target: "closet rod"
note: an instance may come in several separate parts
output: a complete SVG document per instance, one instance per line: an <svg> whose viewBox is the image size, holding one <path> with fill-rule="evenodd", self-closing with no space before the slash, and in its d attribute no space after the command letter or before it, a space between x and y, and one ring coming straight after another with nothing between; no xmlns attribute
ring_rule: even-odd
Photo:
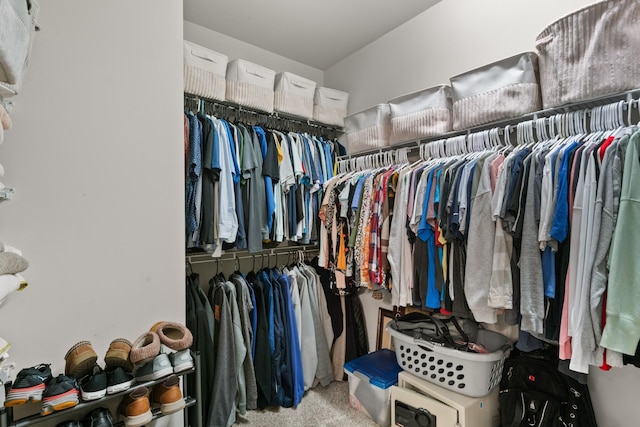
<svg viewBox="0 0 640 427"><path fill-rule="evenodd" d="M282 248L275 248L257 253L253 254L246 252L235 252L224 254L220 257L213 257L209 254L199 254L187 255L186 259L189 264L198 264L220 262L232 261L244 259L249 259L267 256L269 257L285 254L289 255L301 253L306 256L306 254L319 252L319 245L311 245L309 246L290 247Z"/></svg>
<svg viewBox="0 0 640 427"><path fill-rule="evenodd" d="M611 103L622 101L626 101L626 105L631 105L638 102L640 95L640 88L636 88L628 91L591 98L580 102L571 103L558 107L541 110L523 115L515 118L507 119L496 121L479 126L462 130L450 132L432 137L409 141L391 146L374 149L338 157L337 160L346 160L359 157L396 150L400 148L406 148L410 151L414 149L418 149L421 145L440 140L477 133L494 128L501 128L512 127L521 122L546 118L559 114L585 110L589 111L594 108Z"/></svg>
<svg viewBox="0 0 640 427"><path fill-rule="evenodd" d="M306 126L316 128L322 130L340 133L344 132L343 128L324 124L310 120L305 120L295 116L278 112L268 113L250 109L242 106L224 101L214 100L184 93L185 107L188 99L199 103L202 102L212 105L216 108L225 110L229 113L233 114L236 112L249 114L258 118L264 118L274 120L282 120L301 126Z"/></svg>

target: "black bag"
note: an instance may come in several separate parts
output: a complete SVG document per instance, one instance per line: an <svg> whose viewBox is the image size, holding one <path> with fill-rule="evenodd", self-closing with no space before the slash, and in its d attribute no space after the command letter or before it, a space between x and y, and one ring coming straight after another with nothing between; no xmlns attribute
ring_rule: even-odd
<svg viewBox="0 0 640 427"><path fill-rule="evenodd" d="M394 319L396 330L417 339L421 339L437 345L448 347L463 351L470 351L469 344L475 342L475 337L477 334L477 324L470 327L464 323L462 327L456 317L438 317L419 312L413 312L408 314Z"/></svg>
<svg viewBox="0 0 640 427"><path fill-rule="evenodd" d="M597 427L595 416L587 385L582 384L558 371L558 361L543 354L534 354L520 353L514 354L505 361L500 387L499 404L501 427L561 427Z"/></svg>

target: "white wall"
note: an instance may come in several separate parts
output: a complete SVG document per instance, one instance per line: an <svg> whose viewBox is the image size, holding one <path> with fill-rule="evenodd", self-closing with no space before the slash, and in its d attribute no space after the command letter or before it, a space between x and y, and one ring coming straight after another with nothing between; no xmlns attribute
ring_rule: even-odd
<svg viewBox="0 0 640 427"><path fill-rule="evenodd" d="M13 344L10 354L18 369L41 363L51 363L54 374L64 371L64 353L78 340L91 340L101 363L111 340L121 336L133 341L158 320L184 321L183 174L182 85L182 2L135 1L86 2L79 0L62 0L54 2L40 2L41 32L37 34L26 79L13 113L13 129L7 132L0 153L0 160L7 172L2 182L17 189L14 199L0 204L0 241L20 248L31 265L24 273L30 284L24 291L12 294L0 308L0 335Z"/></svg>
<svg viewBox="0 0 640 427"><path fill-rule="evenodd" d="M243 59L271 69L277 72L287 71L315 81L318 86L323 86L324 78L324 74L322 70L309 66L239 40L188 21L184 21L184 39L209 48L228 56L229 60L236 59Z"/></svg>
<svg viewBox="0 0 640 427"><path fill-rule="evenodd" d="M537 35L545 26L564 15L593 2L589 0L566 0L561 2L553 0L488 0L482 1L444 0L428 10L325 71L325 85L350 92L349 113L356 112L406 93L448 82L449 77L521 52L535 50L534 42ZM635 424L638 412L635 398L640 377L640 369L626 367L608 372L592 369L589 384L599 426L620 427ZM390 308L390 298L381 304L367 293L361 298L365 310L370 346L375 347L377 313L379 307Z"/></svg>

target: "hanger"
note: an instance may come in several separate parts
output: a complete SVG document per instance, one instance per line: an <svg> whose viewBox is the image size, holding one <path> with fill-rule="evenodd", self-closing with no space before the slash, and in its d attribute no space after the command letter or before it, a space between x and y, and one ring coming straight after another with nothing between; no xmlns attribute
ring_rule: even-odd
<svg viewBox="0 0 640 427"><path fill-rule="evenodd" d="M188 261L187 259L186 264L186 272L188 275L192 275L193 274L193 270L192 265L189 259Z"/></svg>

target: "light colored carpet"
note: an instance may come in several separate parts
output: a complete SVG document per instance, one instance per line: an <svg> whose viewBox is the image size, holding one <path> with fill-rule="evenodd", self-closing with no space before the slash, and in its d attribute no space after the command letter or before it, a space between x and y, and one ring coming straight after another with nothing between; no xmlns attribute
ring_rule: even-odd
<svg viewBox="0 0 640 427"><path fill-rule="evenodd" d="M374 426L378 425L365 415L349 406L349 393L348 382L333 382L326 387L319 386L306 392L300 405L296 408L272 408L256 411L248 411L246 416L237 416L236 426L246 425L272 427L290 426L295 427L347 427Z"/></svg>

